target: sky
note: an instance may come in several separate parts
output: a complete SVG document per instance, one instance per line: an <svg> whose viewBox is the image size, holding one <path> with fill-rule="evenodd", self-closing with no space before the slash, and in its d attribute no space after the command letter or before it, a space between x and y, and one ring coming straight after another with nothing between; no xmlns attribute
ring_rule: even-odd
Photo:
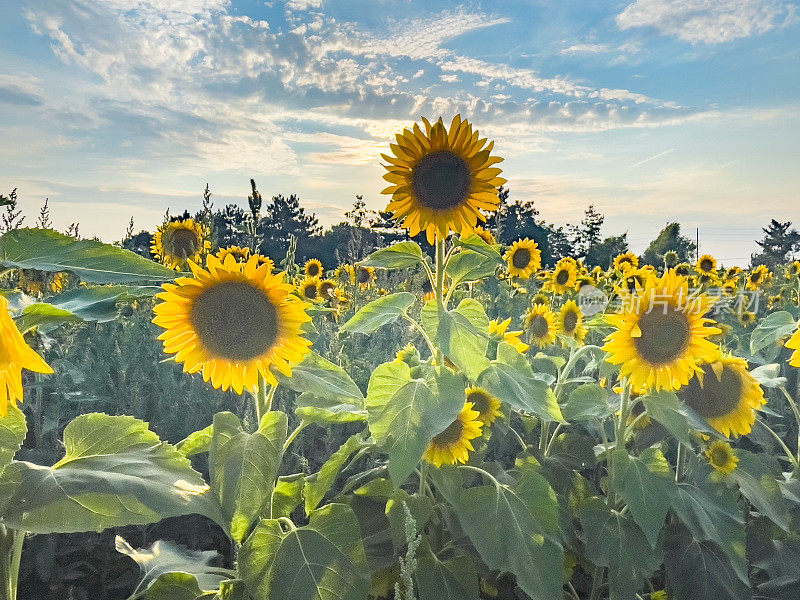
<svg viewBox="0 0 800 600"><path fill-rule="evenodd" d="M165 211L198 210L207 182L217 208L233 202L246 208L251 176L264 197L295 192L325 226L339 222L359 193L373 210L386 207L380 155L395 132L425 117L450 119L458 112L494 142L513 199L534 201L543 219L556 224L576 223L589 203L605 214L604 236L627 232L633 250L641 251L666 223L677 220L692 238L699 227L701 252L713 252L724 264L745 264L769 219L800 221L800 4L783 0L519 0L458 2L403 0L0 0L0 193L16 188L30 223L47 196L56 229L78 220L82 235L96 235L109 242L122 238L131 215L138 231L160 225Z"/></svg>

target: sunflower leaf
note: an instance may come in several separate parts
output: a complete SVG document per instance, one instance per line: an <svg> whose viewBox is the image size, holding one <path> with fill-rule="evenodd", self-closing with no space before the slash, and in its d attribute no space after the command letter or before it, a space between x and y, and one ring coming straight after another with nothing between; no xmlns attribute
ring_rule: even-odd
<svg viewBox="0 0 800 600"><path fill-rule="evenodd" d="M567 400L561 408L564 418L569 421L584 421L594 419L603 419L614 413L614 408L611 404L608 390L596 383L587 383L577 387L571 391Z"/></svg>
<svg viewBox="0 0 800 600"><path fill-rule="evenodd" d="M478 600L479 596L478 583L478 575L472 559L468 556L459 556L441 561L431 550L427 542L424 547L418 550L418 568L415 574L419 591L420 600Z"/></svg>
<svg viewBox="0 0 800 600"><path fill-rule="evenodd" d="M388 269L397 268L408 268L413 267L424 260L421 247L416 242L410 241L404 241L385 248L380 249L373 253L361 264L365 266L379 267Z"/></svg>
<svg viewBox="0 0 800 600"><path fill-rule="evenodd" d="M312 512L309 525L284 530L282 522L275 519L263 519L242 546L239 556L239 573L252 596L259 598L280 598L284 600L365 600L369 589L369 572L358 522L352 508L343 504L330 504Z"/></svg>
<svg viewBox="0 0 800 600"><path fill-rule="evenodd" d="M788 311L780 311L770 314L760 321L753 331L750 336L750 350L751 354L756 354L768 346L776 344L782 338L791 335L797 328L797 320Z"/></svg>
<svg viewBox="0 0 800 600"><path fill-rule="evenodd" d="M416 300L416 296L409 292L401 292L379 298L362 307L340 328L340 332L360 333L369 334L374 332L380 327L395 321L407 312Z"/></svg>
<svg viewBox="0 0 800 600"><path fill-rule="evenodd" d="M305 478L303 494L305 498L305 506L306 514L310 514L322 501L326 494L333 486L342 468L353 453L360 449L364 444L362 434L354 434L323 464L319 472Z"/></svg>
<svg viewBox="0 0 800 600"><path fill-rule="evenodd" d="M480 280L494 274L497 267L497 262L481 253L470 250L465 250L452 256L449 261L444 273L452 279L452 286L456 286L463 282L474 281Z"/></svg>
<svg viewBox="0 0 800 600"><path fill-rule="evenodd" d="M358 386L343 368L325 359L313 351L306 355L305 359L292 367L292 377L287 377L274 368L273 371L280 384L299 393L306 393L325 399L329 402L333 401L342 402L363 406L364 397Z"/></svg>
<svg viewBox="0 0 800 600"><path fill-rule="evenodd" d="M489 340L488 335L489 321L483 306L475 300L469 298L463 300L454 311L443 311L440 315L436 301L429 301L423 308L421 315L423 327L439 348L470 380L476 380L479 374L488 367L489 361L486 355Z"/></svg>
<svg viewBox="0 0 800 600"><path fill-rule="evenodd" d="M70 271L86 282L106 284L111 283L152 282L173 280L177 274L171 269L124 249L93 240L79 240L49 229L38 229L22 228L5 233L0 238L0 267L31 269L49 272Z"/></svg>
<svg viewBox="0 0 800 600"><path fill-rule="evenodd" d="M777 464L769 465L768 461L773 458L768 455L758 455L739 448L736 452L739 459L736 469L729 475L738 483L741 492L760 513L767 517L785 531L789 531L789 511L776 478L780 473L780 469Z"/></svg>
<svg viewBox="0 0 800 600"><path fill-rule="evenodd" d="M477 378L478 385L509 404L515 409L534 414L547 421L565 422L560 408L553 392L545 382L513 367L494 361Z"/></svg>
<svg viewBox="0 0 800 600"><path fill-rule="evenodd" d="M11 461L24 442L27 432L27 425L24 413L16 406L10 405L6 415L0 418L0 474Z"/></svg>

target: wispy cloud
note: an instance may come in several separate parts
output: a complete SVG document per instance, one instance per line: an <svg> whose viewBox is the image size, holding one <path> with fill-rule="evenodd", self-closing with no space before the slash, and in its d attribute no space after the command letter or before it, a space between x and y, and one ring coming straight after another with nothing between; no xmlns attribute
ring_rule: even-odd
<svg viewBox="0 0 800 600"><path fill-rule="evenodd" d="M659 158L669 154L675 151L675 148L671 148L664 151L644 159L632 164L629 168L637 167Z"/></svg>

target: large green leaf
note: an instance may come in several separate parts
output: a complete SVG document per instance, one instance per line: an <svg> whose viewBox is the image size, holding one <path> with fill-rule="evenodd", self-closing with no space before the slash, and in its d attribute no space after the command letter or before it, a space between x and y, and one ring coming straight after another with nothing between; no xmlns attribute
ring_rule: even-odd
<svg viewBox="0 0 800 600"><path fill-rule="evenodd" d="M201 430L195 431L177 444L176 447L184 456L189 457L209 451L213 438L214 429L212 424Z"/></svg>
<svg viewBox="0 0 800 600"><path fill-rule="evenodd" d="M239 557L239 571L252 597L267 600L365 600L369 589L369 572L358 522L351 508L342 504L331 504L314 511L307 526L286 528L285 522L274 519L262 520L242 547Z"/></svg>
<svg viewBox="0 0 800 600"><path fill-rule="evenodd" d="M6 415L0 418L0 474L11 460L22 445L25 439L27 432L27 425L24 413L16 406L10 405Z"/></svg>
<svg viewBox="0 0 800 600"><path fill-rule="evenodd" d="M368 413L368 420L372 423L377 421L384 408L398 390L411 381L410 368L405 362L393 361L379 365L373 372L368 385L367 396L365 401Z"/></svg>
<svg viewBox="0 0 800 600"><path fill-rule="evenodd" d="M413 267L423 261L423 254L420 246L416 242L410 241L404 241L385 248L380 249L370 255L361 265L386 268L404 268Z"/></svg>
<svg viewBox="0 0 800 600"><path fill-rule="evenodd" d="M737 494L732 490L700 481L696 482L687 481L678 483L676 492L672 500L672 508L696 540L713 542L719 545L728 557L734 570L743 582L748 581L745 545L744 520L737 502Z"/></svg>
<svg viewBox="0 0 800 600"><path fill-rule="evenodd" d="M669 464L661 451L655 448L648 448L637 457L632 457L625 450L620 448L611 453L612 473L612 485L629 507L633 518L643 531L651 546L655 548L657 542L673 497L676 491L674 478Z"/></svg>
<svg viewBox="0 0 800 600"><path fill-rule="evenodd" d="M452 280L452 285L456 286L463 282L476 281L484 278L493 275L498 265L494 259L472 250L464 250L452 256L447 265L445 272Z"/></svg>
<svg viewBox="0 0 800 600"><path fill-rule="evenodd" d="M287 416L279 411L272 411L264 415L256 432L249 434L243 431L238 417L228 412L217 413L214 418L213 438L209 452L209 465L212 487L218 498L224 514L229 524L232 538L240 543L254 521L268 509L283 453L283 445L287 436Z"/></svg>
<svg viewBox="0 0 800 600"><path fill-rule="evenodd" d="M49 229L34 229L24 228L11 231L0 237L0 266L38 270L51 272L70 271L86 282L95 283L130 283L164 281L174 279L176 273L168 268L122 248L91 240L77 240Z"/></svg>
<svg viewBox="0 0 800 600"><path fill-rule="evenodd" d="M321 502L326 494L333 486L342 468L353 453L360 449L364 444L362 434L355 434L348 439L321 467L320 471L306 478L304 490L306 514L310 514Z"/></svg>
<svg viewBox="0 0 800 600"><path fill-rule="evenodd" d="M117 551L129 557L138 564L142 572L142 579L139 586L142 590L154 585L156 581L164 575L178 572L191 575L193 583L202 591L218 590L221 581L230 577L232 572L213 566L212 562L219 558L219 553L213 550L203 551L193 550L169 541L159 540L146 549L135 549L118 534L115 539L115 547ZM161 585L167 585L167 579L171 579L170 584L183 587L190 581L185 578L166 578Z"/></svg>
<svg viewBox="0 0 800 600"><path fill-rule="evenodd" d="M479 596L477 572L471 558L467 556L460 556L447 559L442 561L431 551L429 546L425 544L418 551L418 567L415 573L420 600L478 600Z"/></svg>
<svg viewBox="0 0 800 600"><path fill-rule="evenodd" d="M594 383L587 383L577 387L571 391L566 402L562 407L563 417L569 421L584 421L594 419L603 419L611 415L615 411L609 399L609 391L601 385Z"/></svg>
<svg viewBox="0 0 800 600"><path fill-rule="evenodd" d="M557 541L558 521L558 506L556 496L542 475L527 470L516 485L482 485L466 489L450 489L446 486L440 486L458 515L460 524L489 568L515 573L519 585L533 600L551 600L562 597L564 574L563 549Z"/></svg>
<svg viewBox="0 0 800 600"><path fill-rule="evenodd" d="M206 593L211 594L213 590L205 592L200 587L195 576L189 573L183 572L168 572L160 576L147 588L144 596L145 600L196 600L204 596Z"/></svg>
<svg viewBox="0 0 800 600"><path fill-rule="evenodd" d="M482 305L474 299L469 298L463 300L454 311L444 311L440 314L436 302L430 301L423 308L421 316L423 327L442 352L470 379L474 381L489 364L486 354L488 343L489 320Z"/></svg>
<svg viewBox="0 0 800 600"><path fill-rule="evenodd" d="M770 314L761 320L751 334L750 339L750 350L751 354L756 354L768 346L775 344L782 338L792 334L797 328L797 320L788 311L779 311Z"/></svg>
<svg viewBox="0 0 800 600"><path fill-rule="evenodd" d="M681 401L675 393L670 391L662 391L660 392L651 392L641 398L648 414L662 425L678 440L686 444L690 443L689 429L696 429L716 437L721 435L715 430L697 413Z"/></svg>
<svg viewBox="0 0 800 600"><path fill-rule="evenodd" d="M513 408L537 415L547 421L565 421L553 391L545 382L526 372L496 361L481 373L477 380L478 384L503 401L509 403Z"/></svg>
<svg viewBox="0 0 800 600"><path fill-rule="evenodd" d="M637 525L619 512L608 508L603 501L596 497L589 499L582 504L578 510L586 547L586 555L596 566L609 567L609 586L612 600L636 600L636 594L645 579L649 577L660 565L661 559L650 547L646 538Z"/></svg>
<svg viewBox="0 0 800 600"><path fill-rule="evenodd" d="M292 377L287 377L276 370L275 372L281 385L301 393L308 393L325 399L329 401L342 401L352 404L363 405L363 394L357 385L343 368L325 359L315 352L310 352L303 361L292 367Z"/></svg>
<svg viewBox="0 0 800 600"><path fill-rule="evenodd" d="M369 303L360 309L340 328L340 332L362 333L367 334L372 333L382 326L395 321L404 314L416 299L415 295L409 292L402 292L379 298Z"/></svg>
<svg viewBox="0 0 800 600"><path fill-rule="evenodd" d="M677 522L667 527L665 538L665 563L667 579L672 589L672 596L681 600L706 600L710 599L749 600L753 597L749 581L740 579L736 573L724 551L713 541L695 539L688 529Z"/></svg>
<svg viewBox="0 0 800 600"><path fill-rule="evenodd" d="M455 386L450 383L458 378L445 368L439 368L439 375L437 379L448 391L437 396L423 380L416 379L405 384L396 391L375 418L370 417L370 430L377 443L385 449L389 455L389 473L395 483L400 485L417 465L431 439L450 425L464 406L465 396L463 385Z"/></svg>
<svg viewBox="0 0 800 600"><path fill-rule="evenodd" d="M132 417L90 413L78 417L67 426L64 432L65 457L51 468L24 462L11 462L0 477L0 513L5 522L12 527L36 533L66 533L103 530L110 527L153 523L169 517L198 513L222 522L219 507L201 475L192 469L189 461L175 447L163 442L141 421Z"/></svg>
<svg viewBox="0 0 800 600"><path fill-rule="evenodd" d="M501 246L497 244L492 245L488 244L476 234L472 234L459 238L453 240L454 244L478 253L492 259L499 265L505 264L500 252Z"/></svg>
<svg viewBox="0 0 800 600"><path fill-rule="evenodd" d="M730 476L737 482L742 493L756 509L784 530L789 532L789 511L776 478L780 472L777 464L770 466L765 458L742 449L736 450L739 460L736 468Z"/></svg>
<svg viewBox="0 0 800 600"><path fill-rule="evenodd" d="M295 400L295 414L303 421L322 425L347 423L366 420L367 412L363 404L363 400L349 402L333 397L324 397L309 393L302 393Z"/></svg>

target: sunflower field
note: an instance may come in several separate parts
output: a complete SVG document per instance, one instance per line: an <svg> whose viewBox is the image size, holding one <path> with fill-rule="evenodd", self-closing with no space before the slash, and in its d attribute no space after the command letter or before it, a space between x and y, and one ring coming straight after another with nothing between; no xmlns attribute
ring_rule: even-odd
<svg viewBox="0 0 800 600"><path fill-rule="evenodd" d="M294 244L285 256L263 256L252 246L218 247L211 243L213 224L186 215L168 220L152 236L152 260L119 247L39 228L10 228L0 241L0 599L90 598L166 600L562 600L800 599L800 331L800 263L725 269L709 254L685 264L669 251L658 266L641 264L636 253L619 254L605 269L566 256L544 270L540 246L528 238L503 247L484 223L498 207L502 159L471 124L457 115L450 124L427 121L398 133L383 159L390 217L411 236L424 234L428 247L409 239L380 248L365 259L326 270L321 260L297 261ZM261 201L253 183L252 212Z"/></svg>

